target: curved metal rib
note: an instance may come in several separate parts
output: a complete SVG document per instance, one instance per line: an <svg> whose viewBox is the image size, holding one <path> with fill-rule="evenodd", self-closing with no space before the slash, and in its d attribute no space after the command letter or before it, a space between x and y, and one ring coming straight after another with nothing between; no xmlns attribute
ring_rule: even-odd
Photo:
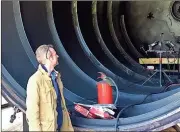
<svg viewBox="0 0 180 132"><path fill-rule="evenodd" d="M110 32L114 42L116 46L120 52L121 55L125 58L128 63L129 61L129 65L131 65L133 70L138 72L139 73L143 74L144 75L148 76L148 75L150 72L145 68L138 63L129 56L124 50L121 46L121 45L116 35L114 28L112 16L112 1L108 1L108 6L107 4L108 8L107 6L108 10L107 8L108 14L108 20Z"/></svg>
<svg viewBox="0 0 180 132"><path fill-rule="evenodd" d="M173 106L173 102L178 102L176 101L180 99L180 91L178 91L178 92L168 97L161 99L160 99L156 101L150 102L151 103L137 105L133 107L131 107L125 111L123 112L125 113L123 113L125 117L127 116L129 117L137 115L145 114L154 110L156 110L169 104L171 104L171 106Z"/></svg>
<svg viewBox="0 0 180 132"><path fill-rule="evenodd" d="M11 1L7 1L3 3L2 11L6 13L3 13L2 16L2 33L3 31L2 38L2 49L3 47L2 54L2 62L1 62L11 74L11 76L17 80L21 86L26 86L27 80L27 78L24 78L24 74L28 74L29 76L34 72L33 67L34 67L31 63L35 64L32 60L31 62L31 57L33 57L33 55L31 56L30 54L32 53L30 49L27 53L27 50L29 46L29 45L25 38L22 39L22 37L27 37L24 35L25 36L22 35L23 33L22 23L18 23L17 19L20 18L18 11L18 8L14 8L12 7L16 7ZM21 69L29 69L29 71L28 73L24 73L24 70ZM23 61L23 65L17 65L21 63L22 63ZM15 20L15 17L14 16L18 16ZM26 46L25 44L27 44L27 48ZM16 25L19 24L19 26ZM5 8L8 7L10 8ZM21 43L24 42L26 43ZM27 55L28 53L28 57ZM18 75L17 73L18 71Z"/></svg>
<svg viewBox="0 0 180 132"><path fill-rule="evenodd" d="M92 14L93 24L96 36L99 41L98 41L100 44L105 53L114 64L115 65L119 68L119 71L128 71L129 69L127 68L117 60L109 50L104 42L103 38L102 37L98 26L97 17L97 8L96 10L97 3L95 0L92 4ZM145 78L143 76L139 76L140 78L141 79Z"/></svg>
<svg viewBox="0 0 180 132"><path fill-rule="evenodd" d="M52 12L54 23L52 24L55 24L58 35L64 48L70 57L79 68L89 76L95 80L97 80L97 73L98 71L92 64L86 56L83 51L79 43L74 30L72 22L71 7L71 3L70 1L60 2L60 3L57 1L53 1L52 4ZM30 22L29 24L31 24ZM65 10L67 11L64 11ZM65 16L67 17L64 17Z"/></svg>
<svg viewBox="0 0 180 132"><path fill-rule="evenodd" d="M96 92L95 86L96 82L86 74L74 63L65 50L60 40L55 27L53 19L52 8L50 4L49 5L45 2L26 2L21 5L27 8L24 8L24 14L32 9L29 8L34 7L34 12L39 12L35 14L30 14L29 18L33 18L35 17L38 19L32 19L33 21L30 27L32 29L27 31L33 40L31 44L33 45L38 44L44 44L44 42L53 44L59 56L60 65L56 66L57 70L61 72L64 85L66 87L68 86L71 91L74 92L83 97L87 96L87 98L91 98L90 97L89 95L85 95L83 92L91 93L92 92ZM43 35L42 36L38 38L39 37L35 37L39 34ZM47 12L46 14L42 15L40 14ZM34 30L38 30L38 32L34 32ZM70 78L71 76L70 80L64 78ZM85 87L88 89L83 89ZM83 90L78 90L78 89L82 89ZM28 25L28 23L25 24Z"/></svg>
<svg viewBox="0 0 180 132"><path fill-rule="evenodd" d="M2 68L3 66L2 72L4 76L3 77L2 86L3 84L4 90L3 88L4 93L8 94L8 96L10 99L12 103L16 105L22 109L22 111L25 111L25 99L26 95L25 90L25 85L24 88L19 85L16 81L20 82L21 84L22 78L21 81L17 80L17 77L13 82L13 79L7 71L3 65ZM66 72L69 71L71 72L71 79L73 74L72 70L73 71L74 71L76 75L74 79L77 83L78 82L77 79L79 80L81 77L83 80L84 81L81 81L86 83L86 92L87 90L90 95L90 92L93 92L93 94L91 94L89 98L92 98L95 92L96 92L95 87L95 81L91 79L86 75L76 66L74 64L70 58L68 58L68 56L65 52L64 54L65 50L61 46L60 44L60 51L62 56L59 58L61 58L61 62L67 65L66 66L67 69L67 66L70 67ZM25 72L24 73L23 77L27 80L29 76L30 77L29 73L32 74L31 71L32 69L34 72L37 67L34 66L32 62L38 63L37 62L35 58L35 55L31 52L24 54L23 55L23 51L26 49L19 49L22 54L24 58L28 58L30 56L31 56L29 59L30 64L29 66L33 65L32 66L32 68ZM79 101L88 102L88 100L85 99L75 94L74 94L65 88L64 93L66 96L70 101L74 100L75 101ZM8 11L10 11L10 9L14 9L11 7L16 5L16 8L13 8L18 10L20 9L19 4L17 1L13 1L13 2L4 3L6 4L5 7L7 7ZM14 64L20 65L22 62L17 59L20 56L15 56L13 59L19 62ZM52 14L49 14L47 17L50 23L52 19L51 18ZM52 13L50 9L49 8L49 4L47 4L47 11L48 13ZM22 32L23 28L18 28L14 31L19 30L18 32L24 33L26 32ZM17 16L17 15L21 15L20 14L16 14L16 19L16 20L20 21L21 17ZM40 3L40 5L44 5L45 8L46 6L46 2L43 3L45 4ZM15 76L19 74L19 72L14 72ZM7 42L7 39L5 38L2 39ZM77 76L79 72L80 74L81 72L81 76ZM22 38L26 36L25 34L20 34L24 36ZM28 45L28 43L25 43L24 46ZM30 52L32 50L29 46L30 50L29 48ZM10 17L6 16L7 19L10 19L8 18ZM43 9L45 9L44 12L46 12L46 8ZM5 44L9 44L10 46L10 42ZM83 83L81 83L81 86L83 86ZM85 97L88 97L88 95L85 95ZM52 27L52 33L54 30L53 29ZM10 48L9 48L8 51L12 49ZM66 62L66 64L64 61L63 60L67 61ZM56 37L56 34L53 35ZM12 36L13 40L15 39ZM88 79L88 82L85 81ZM12 10L12 14L14 13ZM4 23L5 25L8 23ZM70 64L67 63L68 62L68 60ZM19 94L17 93L19 90ZM5 63L6 65L6 62L2 62ZM92 101L89 101L90 102L92 103ZM38 5L37 3L36 7ZM15 34L12 35L15 36ZM18 44L21 45L21 43ZM62 69L65 70L67 70L66 69ZM7 81L8 79L9 81L9 82ZM89 88L90 91L88 91ZM36 8L39 9L41 8ZM89 83L90 85L87 84Z"/></svg>
<svg viewBox="0 0 180 132"><path fill-rule="evenodd" d="M27 2L28 6L33 7L34 7L34 11L38 10L38 12L37 13L32 15L33 18L36 14L38 19L31 19L32 23L31 28L38 31L39 32L31 32L34 34L31 34L29 38L33 39L32 43L37 44L41 44L47 41L47 43L55 43L57 47L57 51L60 55L61 65L57 67L59 71L61 71L63 78L62 78L65 85L65 86L68 85L71 89L73 91L79 95L86 96L83 92L88 93L94 93L96 92L95 87L95 82L93 81L77 67L71 59L67 54L61 43L58 43L58 36L55 35L54 28L51 28L52 24L48 24L47 19L47 15L40 15L44 12L47 12L46 7L43 2ZM8 33L8 34L13 36L12 39L15 43L20 44L15 47L13 46L15 45L11 45L11 40L9 43L9 39L4 35L6 34L2 34L2 44L3 48L2 52L3 52L2 56L4 56L2 59L6 56L9 57L7 53L13 53L17 55L15 56L11 56L8 61L4 60L2 62L11 74L21 86L26 87L27 80L30 75L35 71L34 67L31 64L26 57L26 54L24 54L23 50L25 50L18 46L21 46L21 42L19 42L19 37L18 39L16 29L16 25L13 23L10 25L15 25L10 29L12 30L6 30L9 28L5 28L9 21L6 21L2 27L3 31L6 31L3 33ZM161 90L163 88L153 87L146 87L139 85L134 84L127 81L119 77L118 77L112 73L110 73L112 78L114 79L119 86L120 91L124 92L137 93L142 93L147 94L150 92L157 92ZM4 18L3 21L7 20L11 20L10 22L14 22L13 20L14 16L8 16L8 13L6 13L6 17L2 16ZM4 6L9 8L3 8L3 11L8 12L10 12L12 7L11 4L10 4ZM14 64L18 64L12 67L9 65L9 62L12 62ZM23 72L24 67L29 68L28 72ZM63 79L65 78L69 78L70 77L74 78L71 82L67 79ZM83 88L88 86L88 89L78 90L76 89ZM21 60L26 60L23 65L18 65L23 61ZM15 74L17 69L21 68L19 69L22 69L17 73L19 74ZM20 72L22 72L24 78L20 77ZM8 48L9 46L14 47L13 50ZM49 22L52 22L52 19L49 19ZM41 37L37 37L37 36L41 34ZM23 57L25 59L20 59ZM17 52L18 54L15 53ZM15 67L17 66L18 68Z"/></svg>
<svg viewBox="0 0 180 132"><path fill-rule="evenodd" d="M92 56L92 54L88 47L87 46L85 41L82 35L79 25L77 13L77 2L73 2L72 5L72 10L74 26L76 33L77 36L79 40L80 44L81 44L84 51L91 61L94 62L94 61L99 63L100 66L100 62L94 57L94 54L92 59L90 56L91 54ZM98 37L102 43L99 44L102 44L104 51L105 49L107 54L108 52L109 57L113 58L113 62L115 62L114 64L118 65L118 66L120 69L122 75L122 72L125 78L125 75L129 76L128 80L129 78L129 81L132 76L134 81L134 79L140 80L144 80L147 79L147 78L137 74L132 71L120 63L118 63L119 61L114 57L112 55L103 42L104 42L101 36L102 35L98 34L96 35L101 35L99 36ZM93 25L96 25L96 30L94 31L99 31L97 27L97 22L98 21L93 21L96 22L96 24ZM95 7L91 7L95 10L97 8ZM104 68L100 70L102 70L106 68L103 66L101 67ZM98 20L94 18L93 20ZM100 32L95 32L98 33ZM97 67L99 68L98 65ZM95 62L94 64L96 64Z"/></svg>
<svg viewBox="0 0 180 132"><path fill-rule="evenodd" d="M18 2L13 2L13 6L14 16L17 16L13 19L15 19L16 26L19 36L19 37L21 41L22 45L24 48L30 60L35 67L37 67L37 65L38 65L36 61L35 61L30 58L34 58L35 57L33 53L33 51L30 47L30 45L27 37L25 33L22 20L21 15L20 9L19 6L19 2L17 1Z"/></svg>
<svg viewBox="0 0 180 132"><path fill-rule="evenodd" d="M126 92L124 91L129 92L130 92L130 89L134 92L143 91L146 93L150 90L150 91L154 89L156 91L158 91L163 88L161 87L162 88L155 87L157 88L153 87L149 87L148 89L148 86L136 85L137 84L130 83L127 81L118 76L117 76L109 70L102 65L95 57L92 53L87 46L80 30L80 29L77 16L77 3L78 2L74 1L72 3L72 8L73 22L74 26L78 39L79 40L82 47L84 51L84 52L88 57L95 65L99 70L105 73L112 78L116 82L119 87L120 85L120 90ZM144 81L142 80L141 80L135 83L140 83ZM142 89L146 88L146 90L145 91ZM140 90L135 90L136 88ZM133 86L133 89L130 88L132 87ZM133 73L132 77L134 75ZM130 85L132 84L132 85L131 87Z"/></svg>
<svg viewBox="0 0 180 132"><path fill-rule="evenodd" d="M78 91L74 88L76 84L78 89L81 87L81 88L86 87L86 86L91 87L91 84L95 84L94 85L96 84L88 81L87 84L86 83L86 79L87 77L82 74L81 75L82 70L79 74L79 70L75 67L70 58L70 57L65 58L67 53L59 41L59 39L58 35L54 35L58 32L53 32L55 31L53 27L52 29L51 26L54 24L48 24L54 19L50 18L48 19L49 21L50 22L47 22L46 15L39 15L43 13L41 12L47 12L43 10L45 10L45 7L41 6L44 4L39 2L35 3L31 2L26 4L33 6L34 8L35 6L34 4L36 4L36 9L35 7L34 10L35 12L38 7L38 13L32 15L33 18L36 14L38 19L35 20L33 20L37 22L32 22L31 29L37 30L38 28L38 32L32 32L31 37L33 40L32 42L35 44L40 44L47 40L48 43L52 43L56 44L58 54L63 57L61 58L60 56L61 64L59 67L56 67L62 72L63 80L65 84L66 87L66 85L70 86L73 85L72 89L72 91L77 92L75 93L80 92L78 95L80 94L81 95L82 93L85 89L83 89L83 91ZM120 87L120 89L124 89L122 91L132 92L139 93L144 92L146 93L158 91L161 89L154 87L146 87L137 85L137 86L132 83L130 83L121 78L116 78L116 75L114 78L114 79ZM73 79L74 83L70 82L63 78L67 78L70 76L74 77L78 79L77 81ZM61 70L62 68L66 69L67 67L67 66L73 69L73 71L69 70ZM39 38L35 37L39 34L43 35ZM92 92L94 91L89 88L90 92ZM127 87L127 85L131 85L131 87ZM123 80L119 82L119 79L121 79ZM95 87L96 86L92 86L93 88L94 89ZM84 94L81 96L85 96L85 94ZM77 73L75 76L74 73ZM112 78L114 75L111 75ZM77 85L81 84L81 86L80 86ZM87 93L89 91L86 90ZM51 34L48 33L52 33L52 36ZM53 38L52 40L51 35ZM29 7L25 8L28 9L28 8ZM81 78L82 80L82 81L80 80ZM34 38L33 36L34 34Z"/></svg>
<svg viewBox="0 0 180 132"><path fill-rule="evenodd" d="M24 92L25 90L18 84L16 82L9 74L8 76L8 73L4 66L2 65L4 64L1 64L2 70L2 91L3 91L2 93L6 94L6 96L10 102L19 108L24 112L25 112L25 92Z"/></svg>
<svg viewBox="0 0 180 132"><path fill-rule="evenodd" d="M137 50L132 43L129 37L127 32L126 27L124 20L124 15L121 15L120 20L120 25L124 39L130 50L133 54L135 58L142 58L143 57Z"/></svg>

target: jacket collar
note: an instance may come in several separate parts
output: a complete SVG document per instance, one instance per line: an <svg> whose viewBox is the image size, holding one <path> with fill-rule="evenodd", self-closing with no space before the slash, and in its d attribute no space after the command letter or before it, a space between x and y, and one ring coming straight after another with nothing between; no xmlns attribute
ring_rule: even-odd
<svg viewBox="0 0 180 132"><path fill-rule="evenodd" d="M47 73L39 63L38 70L39 71L45 76L47 80L51 80L50 76L48 75L48 71ZM60 77L61 76L59 72L54 69L53 71L57 74L56 75Z"/></svg>

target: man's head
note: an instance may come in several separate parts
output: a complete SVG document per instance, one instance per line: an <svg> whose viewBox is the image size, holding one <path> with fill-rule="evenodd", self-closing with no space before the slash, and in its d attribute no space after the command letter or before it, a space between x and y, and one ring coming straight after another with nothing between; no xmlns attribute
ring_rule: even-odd
<svg viewBox="0 0 180 132"><path fill-rule="evenodd" d="M45 64L45 65L47 64L54 67L58 64L58 57L59 57L56 53L56 52L53 47L52 45L42 45L38 47L35 53L36 55L37 61L41 64Z"/></svg>

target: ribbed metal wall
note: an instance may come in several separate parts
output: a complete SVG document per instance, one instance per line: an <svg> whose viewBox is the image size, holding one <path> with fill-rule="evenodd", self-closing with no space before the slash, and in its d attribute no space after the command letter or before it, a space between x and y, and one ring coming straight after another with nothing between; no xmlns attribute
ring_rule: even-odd
<svg viewBox="0 0 180 132"><path fill-rule="evenodd" d="M67 107L73 111L73 102L79 102L91 104L97 101L97 97L96 84L99 71L103 72L113 79L117 83L119 90L119 98L118 105L121 109L126 106L140 102L149 94L154 93L147 97L143 103L129 108L124 111L118 122L120 130L161 130L178 123L180 116L180 89L179 85L172 85L167 91L163 91L165 87L158 88L158 78L153 78L152 81L142 86L142 82L152 74L137 62L138 58L145 56L131 41L128 35L124 15L119 9L121 2L114 2L110 1L106 2L60 2L56 1L52 2L34 1L2 1L2 8L2 69L2 95L10 102L25 112L26 86L28 79L36 70L38 65L34 53L35 49L42 44L52 44L56 50L59 56L59 64L56 68L62 75L62 79L64 86L64 94L67 101ZM81 117L71 116L74 126L88 128L96 130L102 129L115 130L116 119L111 120L87 119Z"/></svg>

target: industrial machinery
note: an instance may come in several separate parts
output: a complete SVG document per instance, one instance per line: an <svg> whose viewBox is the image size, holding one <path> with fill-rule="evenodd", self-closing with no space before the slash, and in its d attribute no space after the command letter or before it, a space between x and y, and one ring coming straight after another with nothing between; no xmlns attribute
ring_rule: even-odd
<svg viewBox="0 0 180 132"><path fill-rule="evenodd" d="M172 83L173 83L172 81L162 68L162 54L164 53L168 53L172 54L173 53L175 49L174 48L174 44L167 42L169 43L164 43L162 38L163 38L164 33L161 33L161 40L159 41L157 41L152 44L148 45L149 49L145 52L154 52L158 54L159 54L159 69L157 70L144 82L143 82L142 86L143 85L155 75L158 73L159 73L159 86L162 87L162 75L164 75L169 82ZM163 46L164 45L168 45L168 46L170 50L166 51L168 50L162 50ZM159 49L157 50L152 49L156 46L159 45Z"/></svg>
<svg viewBox="0 0 180 132"><path fill-rule="evenodd" d="M164 39L171 41L174 45L174 49L178 52L180 45L180 14L179 9L180 5L180 1L4 1L1 2L2 9L1 22L2 43L1 82L2 94L5 99L14 106L23 112L26 110L26 87L28 79L37 69L38 64L34 53L37 47L43 44L52 44L59 56L59 65L55 68L61 73L64 86L64 96L66 99L68 110L70 111L72 123L75 129L81 130L85 129L99 131L97 130L116 131L152 131L150 130L159 131L168 128L180 122L180 85L176 82L159 87L159 77L152 77L152 79L143 85L141 85L144 81L150 77L154 72L149 70L143 65L139 64L138 58L146 58L159 57L155 54L147 54L141 49L142 45L146 48L152 43L159 39L159 34L163 32L165 34ZM118 115L113 119L108 120L100 119L90 119L74 114L74 102L84 104L92 105L97 104L97 73L99 71L112 78L117 85L119 91L118 96L117 106L120 111L117 111ZM113 102L115 101L116 93L112 91L113 98ZM167 54L168 58L174 58L172 54ZM166 59L166 54L161 56Z"/></svg>

